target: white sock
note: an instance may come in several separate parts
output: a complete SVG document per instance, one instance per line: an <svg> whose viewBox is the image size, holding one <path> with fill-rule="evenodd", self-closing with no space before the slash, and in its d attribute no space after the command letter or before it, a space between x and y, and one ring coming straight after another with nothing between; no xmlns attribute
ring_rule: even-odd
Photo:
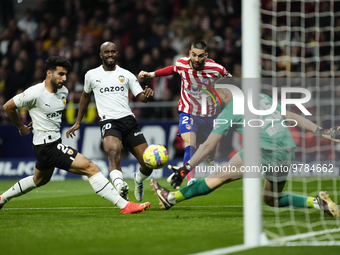
<svg viewBox="0 0 340 255"><path fill-rule="evenodd" d="M320 210L320 206L319 206L317 198L314 198L313 200L314 208Z"/></svg>
<svg viewBox="0 0 340 255"><path fill-rule="evenodd" d="M112 170L109 174L113 184L116 188L122 183L123 183L123 175L121 171L117 170Z"/></svg>
<svg viewBox="0 0 340 255"><path fill-rule="evenodd" d="M3 198L6 202L15 197L18 197L27 193L36 188L36 186L33 180L33 176L29 176L25 178L20 180L16 183L9 189L1 195L1 201Z"/></svg>
<svg viewBox="0 0 340 255"><path fill-rule="evenodd" d="M89 178L89 182L96 193L102 197L108 200L116 205L121 209L122 209L126 206L128 202L120 196L111 183L104 176L101 172L98 173Z"/></svg>
<svg viewBox="0 0 340 255"><path fill-rule="evenodd" d="M173 204L173 205L177 203L177 201L175 197L175 192L170 192L167 199L169 203Z"/></svg>
<svg viewBox="0 0 340 255"><path fill-rule="evenodd" d="M136 176L135 180L139 183L142 183L143 181L149 177L150 176L147 176L140 172L140 170L138 170L137 174L136 172Z"/></svg>

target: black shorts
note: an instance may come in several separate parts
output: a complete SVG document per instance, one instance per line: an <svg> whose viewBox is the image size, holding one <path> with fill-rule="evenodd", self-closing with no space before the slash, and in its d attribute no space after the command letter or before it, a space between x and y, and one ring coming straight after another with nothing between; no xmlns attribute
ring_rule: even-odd
<svg viewBox="0 0 340 255"><path fill-rule="evenodd" d="M102 140L107 136L112 136L116 137L121 140L123 145L125 149L130 151L133 148L141 144L146 143L146 140L135 118L131 116L128 116L123 118L114 120L108 120L100 122Z"/></svg>
<svg viewBox="0 0 340 255"><path fill-rule="evenodd" d="M42 171L55 167L66 170L69 170L73 161L78 153L78 151L68 146L61 143L61 139L58 139L57 141L50 143L38 145L33 145L33 153L37 159L36 166L37 169Z"/></svg>

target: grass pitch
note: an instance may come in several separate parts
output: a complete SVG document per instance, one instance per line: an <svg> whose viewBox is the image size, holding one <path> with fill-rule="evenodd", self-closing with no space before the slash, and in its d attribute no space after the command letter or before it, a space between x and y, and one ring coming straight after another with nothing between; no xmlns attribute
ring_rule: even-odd
<svg viewBox="0 0 340 255"><path fill-rule="evenodd" d="M4 206L0 213L0 255L68 255L129 254L191 254L239 244L243 244L243 218L242 181L233 182L223 186L207 196L198 197L181 203L166 211L159 209L158 199L154 196L148 181L145 182L145 201L151 201L151 208L140 214L128 215L122 215L117 207L95 194L92 188L87 181L77 180L69 180L60 182L52 182L21 197L12 200ZM339 254L339 247L263 247L236 253L234 254L314 254L323 253L328 255ZM0 194L12 186L16 181L0 181ZM270 222L275 220L275 214L271 211L264 210L264 219ZM133 193L133 180L127 180L130 187L129 197L131 201L135 201ZM320 219L320 212L316 211L309 214L313 221ZM295 215L296 220L304 220L305 214L302 210ZM290 212L286 210L279 215L289 219ZM309 188L314 191L318 188L316 183L309 183ZM160 184L166 187L170 188L165 179L161 179ZM293 233L294 228L286 230ZM333 186L335 181L330 181ZM336 184L340 184L339 179Z"/></svg>

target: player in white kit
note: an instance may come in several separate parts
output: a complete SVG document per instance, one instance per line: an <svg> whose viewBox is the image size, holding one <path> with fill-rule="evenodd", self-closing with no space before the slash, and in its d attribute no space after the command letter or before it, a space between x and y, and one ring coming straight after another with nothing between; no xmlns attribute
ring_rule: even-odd
<svg viewBox="0 0 340 255"><path fill-rule="evenodd" d="M22 195L49 182L54 171L55 166L76 174L85 175L89 178L89 182L97 194L115 204L121 209L121 213L126 214L135 213L143 211L150 206L150 202L140 204L129 202L122 198L99 170L98 167L87 158L76 150L66 145L61 142L60 126L62 119L62 112L65 108L68 91L64 85L66 79L66 75L72 64L67 59L60 57L51 57L45 61L46 80L27 89L22 93L15 96L4 104L4 109L8 116L19 130L20 135L27 135L33 132L33 151L37 161L35 167L34 175L22 179L15 184L0 196L0 209L11 199ZM17 109L27 107L32 120L32 124L24 125L20 120Z"/></svg>
<svg viewBox="0 0 340 255"><path fill-rule="evenodd" d="M124 180L120 164L122 146L133 154L140 164L140 168L138 172L134 173L135 189L135 197L137 201L141 201L144 195L143 182L152 173L152 169L148 168L143 161L143 153L148 145L140 128L129 106L129 90L142 102L146 103L153 95L153 90L147 87L143 90L136 77L129 71L120 67L116 63L118 52L115 44L111 42L106 42L101 45L99 55L102 60L102 65L94 69L89 70L85 75L85 79L84 90L80 99L78 115L76 122L66 133L66 137L73 137L76 131L79 127L90 101L92 93L94 93L98 114L100 118L101 133L104 149L108 157L110 176L114 185L121 196L128 200L128 192L129 188L127 184Z"/></svg>

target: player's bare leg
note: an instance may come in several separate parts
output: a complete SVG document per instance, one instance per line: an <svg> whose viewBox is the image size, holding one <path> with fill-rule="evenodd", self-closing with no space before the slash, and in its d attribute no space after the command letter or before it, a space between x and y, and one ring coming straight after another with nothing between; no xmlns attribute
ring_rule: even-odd
<svg viewBox="0 0 340 255"><path fill-rule="evenodd" d="M121 158L121 153L122 141L118 138L114 136L106 136L103 141L103 146L106 153L108 157L109 167L109 174L111 179L114 186L118 192L124 199L129 200L128 195L129 187L127 183L123 180L123 176L120 164Z"/></svg>
<svg viewBox="0 0 340 255"><path fill-rule="evenodd" d="M143 181L149 177L152 173L152 169L147 167L145 164L143 160L143 153L148 146L147 142L134 147L131 151L131 152L135 157L138 161L140 165L139 171L135 172L133 176L133 177L135 184L135 189L134 194L137 201L141 201L143 199L144 193L144 186Z"/></svg>

